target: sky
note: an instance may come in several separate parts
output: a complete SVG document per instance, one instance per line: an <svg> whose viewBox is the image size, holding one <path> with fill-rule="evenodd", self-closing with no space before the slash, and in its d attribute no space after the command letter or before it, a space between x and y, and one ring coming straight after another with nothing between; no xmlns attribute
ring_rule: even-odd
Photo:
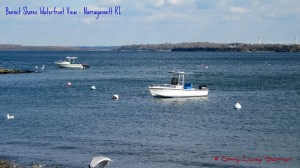
<svg viewBox="0 0 300 168"><path fill-rule="evenodd" d="M262 43L294 43L300 41L300 0L0 0L0 44L13 44L35 46L111 46L137 44L159 44L166 43L199 42L230 43L234 42L245 43L257 43L260 35ZM42 7L52 10L64 10L64 14L60 15L44 15L39 13ZM97 20L97 15L91 14L84 14L84 7L89 11L112 11L110 15L100 14ZM25 13L24 7L29 11L35 11L36 14L29 15ZM78 13L71 15L67 13L67 8ZM10 13L16 11L14 15ZM21 12L18 14L19 7Z"/></svg>

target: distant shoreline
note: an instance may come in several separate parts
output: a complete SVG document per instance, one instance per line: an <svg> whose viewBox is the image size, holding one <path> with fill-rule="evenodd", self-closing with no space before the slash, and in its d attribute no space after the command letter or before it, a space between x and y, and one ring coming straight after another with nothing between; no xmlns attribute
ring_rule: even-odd
<svg viewBox="0 0 300 168"><path fill-rule="evenodd" d="M116 47L110 46L106 47L106 46L69 46L28 46L9 44L0 44L0 51L8 51L12 50L19 51L104 51L111 50Z"/></svg>
<svg viewBox="0 0 300 168"><path fill-rule="evenodd" d="M220 43L198 42L188 42L186 43L178 43L174 44L170 43L158 44L138 44L118 46L29 46L6 44L0 44L0 51L14 50L19 51L29 51L27 50L34 51L167 51L176 52L180 51L189 52L196 52L200 51L211 52L300 52L300 44L255 44L233 43Z"/></svg>

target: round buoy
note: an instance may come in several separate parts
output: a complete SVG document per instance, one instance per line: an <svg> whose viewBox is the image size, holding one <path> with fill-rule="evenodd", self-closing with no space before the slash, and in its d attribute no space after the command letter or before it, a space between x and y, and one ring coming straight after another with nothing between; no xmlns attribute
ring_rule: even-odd
<svg viewBox="0 0 300 168"><path fill-rule="evenodd" d="M241 104L238 102L237 102L234 107L236 109L241 109Z"/></svg>
<svg viewBox="0 0 300 168"><path fill-rule="evenodd" d="M95 90L96 88L96 86L94 84L92 87L91 85L91 90Z"/></svg>
<svg viewBox="0 0 300 168"><path fill-rule="evenodd" d="M119 96L115 94L114 96L113 94L113 99L116 100L120 99L119 98Z"/></svg>
<svg viewBox="0 0 300 168"><path fill-rule="evenodd" d="M67 86L71 87L69 86L72 86L72 84L73 83L69 82L68 81Z"/></svg>

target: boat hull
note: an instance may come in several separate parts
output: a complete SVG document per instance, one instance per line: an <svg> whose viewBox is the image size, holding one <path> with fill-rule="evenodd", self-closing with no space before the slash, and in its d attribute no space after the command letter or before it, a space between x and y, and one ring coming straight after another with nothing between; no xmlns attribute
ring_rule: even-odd
<svg viewBox="0 0 300 168"><path fill-rule="evenodd" d="M208 90L207 88L199 89L187 89L175 88L161 87L157 87L153 86L155 87L148 87L148 88L150 92L153 97L163 97L167 98L184 97L204 97L208 96Z"/></svg>
<svg viewBox="0 0 300 168"><path fill-rule="evenodd" d="M82 69L90 67L89 66L82 64L72 64L58 63L54 63L57 64L59 68L67 68Z"/></svg>

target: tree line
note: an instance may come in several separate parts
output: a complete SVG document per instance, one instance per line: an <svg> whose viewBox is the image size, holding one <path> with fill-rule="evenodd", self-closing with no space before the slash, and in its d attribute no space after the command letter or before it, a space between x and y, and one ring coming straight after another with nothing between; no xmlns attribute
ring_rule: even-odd
<svg viewBox="0 0 300 168"><path fill-rule="evenodd" d="M119 50L142 51L160 51L164 50L171 51L201 51L222 52L300 52L300 45L298 44L255 44L233 43L226 44L222 43L218 43L198 42L194 42L190 43L183 43L173 44L169 43L161 44L150 44L128 45L119 47Z"/></svg>

